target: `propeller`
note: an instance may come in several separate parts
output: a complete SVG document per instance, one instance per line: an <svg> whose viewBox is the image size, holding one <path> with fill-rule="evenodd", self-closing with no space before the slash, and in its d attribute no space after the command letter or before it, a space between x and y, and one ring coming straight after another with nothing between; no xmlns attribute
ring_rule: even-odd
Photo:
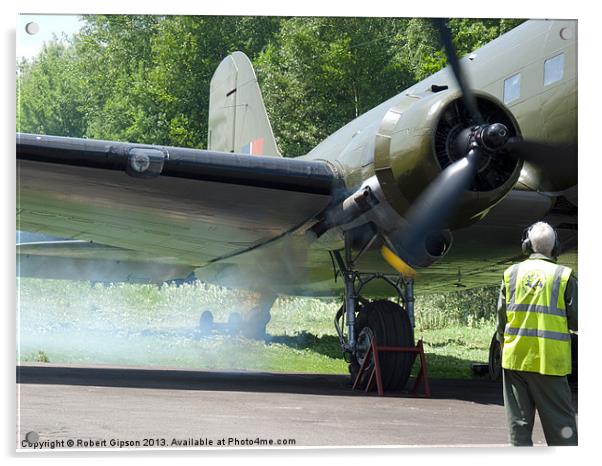
<svg viewBox="0 0 602 466"><path fill-rule="evenodd" d="M466 128L460 132L454 143L457 153L465 155L445 168L442 172L416 199L405 216L409 226L402 231L387 237L381 252L388 263L405 275L412 275L416 272L401 257L408 257L412 262L424 249L425 242L430 235L446 228L462 197L463 192L470 188L479 166L479 160L485 151L490 156L509 156L525 162L546 175L548 186L537 186L546 189L552 186L559 190L568 188L576 183L577 164L576 145L564 145L525 140L518 137L511 138L507 127L501 123L486 123L478 108L476 99L463 70L454 47L451 34L443 19L434 19L433 23L439 34L439 39L445 50L448 62L461 93L461 98L468 115L462 117Z"/></svg>
<svg viewBox="0 0 602 466"><path fill-rule="evenodd" d="M479 150L475 148L470 150L465 158L461 159L447 167L427 188L412 205L406 214L406 218L411 226L409 230L405 233L402 241L404 249L412 252L417 250L428 234L442 229L448 222L463 192L468 188L476 173L479 155Z"/></svg>
<svg viewBox="0 0 602 466"><path fill-rule="evenodd" d="M490 124L485 121L479 110L476 99L461 65L454 47L451 34L443 19L434 19L433 23L438 32L440 41L444 48L448 62L459 88L466 113L462 118L465 127L454 140L455 152L461 155L460 158L445 168L442 172L418 197L409 209L405 217L408 222L407 228L385 238L386 242L381 251L384 257L392 266L405 275L414 275L413 268L403 261L400 257L407 257L410 262L419 263L419 258L430 235L446 229L464 193L472 184L479 166L479 160L485 151L490 156L511 156L528 162L536 166L549 166L551 160L561 156L551 156L549 145L527 141L517 138L510 139L510 132L504 124L496 122Z"/></svg>
<svg viewBox="0 0 602 466"><path fill-rule="evenodd" d="M556 144L539 141L527 140L517 137L509 139L504 131L499 123L495 123L484 130L484 141L489 148L502 149L508 154L530 164L533 168L544 171L549 180L549 184L560 190L573 186L577 181L577 144ZM450 31L445 22L442 18L434 18L433 23L438 32L440 41L444 47L448 61L461 92L462 99L472 121L478 125L483 125L484 121L478 109L475 97L464 73L457 56Z"/></svg>
<svg viewBox="0 0 602 466"><path fill-rule="evenodd" d="M464 74L456 53L451 34L445 22L442 18L434 18L433 23L438 32L440 41L444 47L447 59L460 90L465 106L474 122L479 125L483 124L483 119L478 109L476 99L470 87Z"/></svg>
<svg viewBox="0 0 602 466"><path fill-rule="evenodd" d="M575 185L577 181L578 166L577 147L577 143L549 143L518 138L510 138L506 146L509 153L522 160L536 170L545 173L543 180L539 185L529 186L533 189L541 191L561 191Z"/></svg>
<svg viewBox="0 0 602 466"><path fill-rule="evenodd" d="M476 174L482 150L496 151L505 145L509 136L508 130L502 123L486 124L478 108L476 99L468 83L457 56L449 29L442 19L434 19L434 25L438 31L440 41L444 47L449 63L461 93L461 98L469 116L462 119L466 127L458 136L455 143L459 154L467 154L448 166L420 195L414 202L405 216L408 223L408 228L389 237L381 251L387 262L403 274L411 276L415 274L412 268L400 258L401 254L414 262L422 249L428 236L445 228L454 213L463 194L470 186Z"/></svg>

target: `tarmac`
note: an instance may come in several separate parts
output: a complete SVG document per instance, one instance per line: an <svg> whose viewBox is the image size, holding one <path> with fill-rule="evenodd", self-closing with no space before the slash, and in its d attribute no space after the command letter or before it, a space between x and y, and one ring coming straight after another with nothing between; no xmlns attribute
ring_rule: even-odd
<svg viewBox="0 0 602 466"><path fill-rule="evenodd" d="M197 371L168 368L153 368L35 364L17 366L17 449L128 448L175 448L272 447L280 448L328 446L508 446L507 429L500 383L483 378L468 380L430 380L432 398L416 397L409 394L388 394L383 397L361 391L352 391L348 376L340 375ZM535 445L546 445L538 418L533 438Z"/></svg>

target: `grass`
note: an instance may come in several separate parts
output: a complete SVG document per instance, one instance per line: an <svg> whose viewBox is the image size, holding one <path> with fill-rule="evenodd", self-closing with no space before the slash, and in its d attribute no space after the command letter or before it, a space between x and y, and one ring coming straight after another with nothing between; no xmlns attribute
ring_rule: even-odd
<svg viewBox="0 0 602 466"><path fill-rule="evenodd" d="M177 286L127 285L102 286L79 282L27 279L19 279L19 337L18 360L56 363L113 364L232 370L253 370L328 373L347 373L347 365L342 356L333 324L333 318L340 304L339 300L281 297L274 304L266 342L250 340L239 336L215 335L200 337L197 331L199 316L203 310L212 310L216 322L226 322L231 311L244 313L253 307L258 299L257 295L201 284ZM495 293L487 292L475 295L417 298L416 338L423 338L430 372L433 377L471 377L470 362L486 362L489 343L494 329L492 310L482 311L483 306L495 307L489 300Z"/></svg>
<svg viewBox="0 0 602 466"><path fill-rule="evenodd" d="M472 328L456 325L441 329L431 329L417 332L417 338L423 338L429 372L433 377L446 378L467 378L472 377L471 362L487 363L489 346L494 330L493 324L484 325Z"/></svg>

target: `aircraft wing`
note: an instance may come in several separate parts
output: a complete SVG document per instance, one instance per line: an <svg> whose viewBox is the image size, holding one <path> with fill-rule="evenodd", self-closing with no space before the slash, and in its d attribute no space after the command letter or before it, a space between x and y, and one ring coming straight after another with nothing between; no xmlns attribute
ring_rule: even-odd
<svg viewBox="0 0 602 466"><path fill-rule="evenodd" d="M70 241L39 241L18 245L20 267L26 275L43 276L59 263L48 258L66 260L61 278L81 278L103 281L111 270L123 269L119 275L137 279L132 281L183 279L196 268L253 250L311 223L330 203L338 179L332 166L325 162L149 145L18 133L17 138L17 230L57 236ZM148 269L149 262L155 273L138 276L139 270ZM87 277L95 269L100 276ZM98 261L105 261L105 266L99 268Z"/></svg>

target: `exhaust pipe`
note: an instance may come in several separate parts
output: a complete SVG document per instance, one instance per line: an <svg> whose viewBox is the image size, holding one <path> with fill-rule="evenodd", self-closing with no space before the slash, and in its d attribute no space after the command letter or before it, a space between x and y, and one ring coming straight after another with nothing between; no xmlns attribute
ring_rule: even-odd
<svg viewBox="0 0 602 466"><path fill-rule="evenodd" d="M358 218L379 204L380 202L373 186L379 186L376 177L371 177L363 183L359 189L347 197L340 203L326 212L324 219L314 225L309 231L317 238L318 238L331 228L349 223Z"/></svg>

